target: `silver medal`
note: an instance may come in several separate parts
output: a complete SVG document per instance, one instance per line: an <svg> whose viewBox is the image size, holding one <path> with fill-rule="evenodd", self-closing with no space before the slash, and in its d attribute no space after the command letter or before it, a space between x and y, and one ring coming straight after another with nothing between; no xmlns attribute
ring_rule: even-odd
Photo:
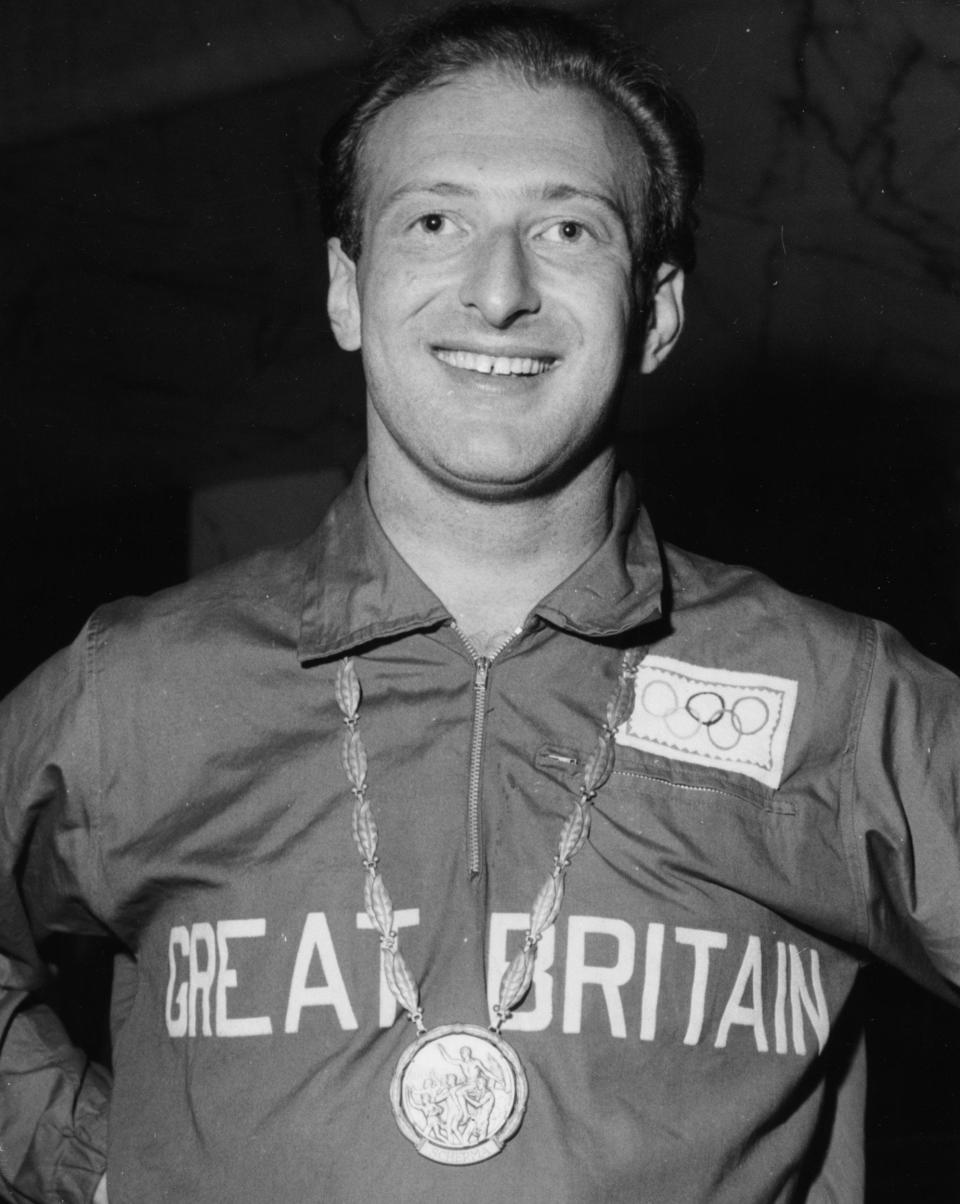
<svg viewBox="0 0 960 1204"><path fill-rule="evenodd" d="M433 1028L405 1051L397 1066L391 1084L391 1100L399 1128L423 1156L444 1164L461 1165L482 1161L498 1153L520 1125L526 1104L528 1089L525 1074L515 1050L494 1033L475 1025L457 1024Z"/></svg>

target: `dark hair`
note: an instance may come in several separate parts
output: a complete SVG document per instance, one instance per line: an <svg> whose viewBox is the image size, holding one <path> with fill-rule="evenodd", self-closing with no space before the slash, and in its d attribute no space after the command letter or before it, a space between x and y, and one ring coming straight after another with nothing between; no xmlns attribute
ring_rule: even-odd
<svg viewBox="0 0 960 1204"><path fill-rule="evenodd" d="M330 131L323 146L320 189L322 220L327 235L339 237L346 253L356 260L362 246L362 158L367 135L378 115L402 97L435 87L466 71L489 66L515 74L533 86L568 84L590 89L627 117L645 160L644 193L638 200L639 229L631 231L641 287L647 284L663 262L689 270L694 266L696 217L692 205L702 178L702 147L695 119L685 101L675 92L660 69L640 55L619 31L562 12L540 7L508 7L498 4L466 4L399 27L380 47L357 101Z"/></svg>

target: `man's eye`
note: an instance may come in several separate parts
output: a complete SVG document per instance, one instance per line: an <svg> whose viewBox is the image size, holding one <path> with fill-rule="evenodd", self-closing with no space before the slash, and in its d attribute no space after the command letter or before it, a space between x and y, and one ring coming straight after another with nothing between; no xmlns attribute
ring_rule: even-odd
<svg viewBox="0 0 960 1204"><path fill-rule="evenodd" d="M573 220L564 220L553 224L544 233L544 238L548 241L569 244L574 244L583 240L587 235L586 227L581 222Z"/></svg>
<svg viewBox="0 0 960 1204"><path fill-rule="evenodd" d="M437 213L429 213L422 216L418 219L416 224L420 229L429 234L438 234L444 232L448 225L447 220L444 215Z"/></svg>

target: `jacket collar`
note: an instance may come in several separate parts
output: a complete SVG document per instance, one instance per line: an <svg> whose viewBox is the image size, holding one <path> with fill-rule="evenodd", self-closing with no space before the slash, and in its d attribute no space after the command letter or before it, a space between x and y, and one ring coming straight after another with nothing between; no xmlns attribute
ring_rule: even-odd
<svg viewBox="0 0 960 1204"><path fill-rule="evenodd" d="M393 548L371 508L366 491L366 464L362 462L346 490L334 501L313 538L306 576L298 653L301 662L331 658L365 645L451 622L449 611ZM614 638L660 617L663 583L660 551L645 511L637 513L634 483L625 472L616 481L613 524L606 540L587 560L535 607L535 613L552 625L589 638Z"/></svg>

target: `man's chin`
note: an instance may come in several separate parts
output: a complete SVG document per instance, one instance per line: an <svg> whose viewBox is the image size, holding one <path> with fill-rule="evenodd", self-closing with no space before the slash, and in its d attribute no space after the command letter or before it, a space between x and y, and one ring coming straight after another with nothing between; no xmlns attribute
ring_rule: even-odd
<svg viewBox="0 0 960 1204"><path fill-rule="evenodd" d="M448 466L439 479L450 493L466 500L499 504L521 502L550 494L563 486L564 481L573 475L572 466L562 463L553 462L543 465L480 466L475 464Z"/></svg>

